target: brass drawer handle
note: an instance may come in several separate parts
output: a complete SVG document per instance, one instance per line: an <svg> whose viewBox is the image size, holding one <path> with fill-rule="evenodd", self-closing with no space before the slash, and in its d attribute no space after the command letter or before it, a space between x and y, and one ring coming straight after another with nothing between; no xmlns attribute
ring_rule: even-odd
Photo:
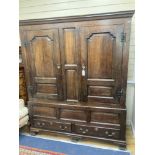
<svg viewBox="0 0 155 155"><path fill-rule="evenodd" d="M64 126L60 125L61 130L63 130L67 129L67 126Z"/></svg>
<svg viewBox="0 0 155 155"><path fill-rule="evenodd" d="M80 131L83 131L82 127L81 129L80 127Z"/></svg>
<svg viewBox="0 0 155 155"><path fill-rule="evenodd" d="M40 122L37 122L37 125L40 125Z"/></svg>
<svg viewBox="0 0 155 155"><path fill-rule="evenodd" d="M90 130L87 129L86 128L84 132L81 127L80 130L81 128L80 132L81 130L83 134L85 134Z"/></svg>
<svg viewBox="0 0 155 155"><path fill-rule="evenodd" d="M108 131L105 132L107 136L108 135L110 137L114 136L115 134L115 132L112 132L110 135Z"/></svg>

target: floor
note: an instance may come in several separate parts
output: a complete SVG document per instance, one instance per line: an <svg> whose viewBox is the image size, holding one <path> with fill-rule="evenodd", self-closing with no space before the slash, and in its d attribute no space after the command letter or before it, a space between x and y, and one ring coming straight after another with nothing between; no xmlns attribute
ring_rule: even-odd
<svg viewBox="0 0 155 155"><path fill-rule="evenodd" d="M76 143L78 143L88 145L100 147L111 148L118 149L118 146L111 144L106 143L102 141L95 140L89 139L84 139L82 140ZM131 152L131 155L135 155L135 141L132 131L130 127L127 127L126 132L127 148L127 150ZM37 134L36 137L39 137L49 139L51 138L52 139L64 141L70 141L72 140L68 137L63 135L51 133L41 132ZM20 130L20 132L21 132L25 134L29 134L29 131L27 127L25 127Z"/></svg>

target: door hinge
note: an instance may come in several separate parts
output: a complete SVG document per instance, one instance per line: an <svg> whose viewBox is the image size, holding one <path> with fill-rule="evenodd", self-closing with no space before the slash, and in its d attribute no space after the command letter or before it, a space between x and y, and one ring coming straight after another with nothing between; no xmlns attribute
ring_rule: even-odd
<svg viewBox="0 0 155 155"><path fill-rule="evenodd" d="M123 96L124 95L124 91L123 88L121 89L116 91L116 96L119 97Z"/></svg>
<svg viewBox="0 0 155 155"><path fill-rule="evenodd" d="M122 89L118 89L117 91L116 89L115 98L118 102L120 102L121 97L124 96L124 90Z"/></svg>
<svg viewBox="0 0 155 155"><path fill-rule="evenodd" d="M29 46L29 42L27 41L23 41L21 44L26 47Z"/></svg>
<svg viewBox="0 0 155 155"><path fill-rule="evenodd" d="M121 42L126 42L126 33L121 33Z"/></svg>

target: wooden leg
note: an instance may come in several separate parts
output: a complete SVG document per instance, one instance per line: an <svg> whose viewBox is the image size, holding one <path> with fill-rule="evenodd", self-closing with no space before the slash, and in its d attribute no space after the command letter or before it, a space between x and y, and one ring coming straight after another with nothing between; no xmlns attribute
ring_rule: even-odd
<svg viewBox="0 0 155 155"><path fill-rule="evenodd" d="M31 131L30 130L30 134L33 136L37 136L35 135L39 132Z"/></svg>
<svg viewBox="0 0 155 155"><path fill-rule="evenodd" d="M34 136L37 134L38 134L39 130L36 130L30 127L30 133L33 137Z"/></svg>
<svg viewBox="0 0 155 155"><path fill-rule="evenodd" d="M72 136L71 139L71 141L76 142L80 141L82 138L83 137L76 136Z"/></svg>
<svg viewBox="0 0 155 155"><path fill-rule="evenodd" d="M122 150L126 150L126 144L119 144L119 149Z"/></svg>

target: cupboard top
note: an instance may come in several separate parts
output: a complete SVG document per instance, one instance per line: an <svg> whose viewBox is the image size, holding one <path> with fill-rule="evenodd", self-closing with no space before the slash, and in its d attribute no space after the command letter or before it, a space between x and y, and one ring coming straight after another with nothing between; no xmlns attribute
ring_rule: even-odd
<svg viewBox="0 0 155 155"><path fill-rule="evenodd" d="M53 23L57 23L72 22L81 21L98 20L110 19L121 18L131 18L133 16L134 12L134 10L131 10L127 11L113 12L109 13L95 14L85 15L73 16L63 17L51 18L37 19L21 20L20 19L19 24L20 26L31 25L46 24Z"/></svg>

